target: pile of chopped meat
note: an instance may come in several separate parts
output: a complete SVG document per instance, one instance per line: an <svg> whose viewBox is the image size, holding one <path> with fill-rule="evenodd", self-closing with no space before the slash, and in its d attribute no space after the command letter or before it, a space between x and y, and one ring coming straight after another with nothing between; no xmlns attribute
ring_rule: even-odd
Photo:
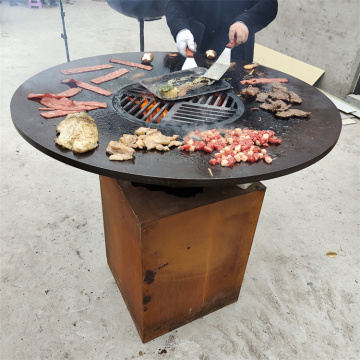
<svg viewBox="0 0 360 360"><path fill-rule="evenodd" d="M169 151L171 147L175 146L177 147L183 144L183 142L177 140L179 135L166 136L159 131L160 130L144 127L140 127L139 129L135 130L134 135L130 134L125 134L117 141L110 141L106 150L107 153L110 154L109 160L116 160L120 161L132 159L136 149L150 150L155 149L161 151Z"/></svg>
<svg viewBox="0 0 360 360"><path fill-rule="evenodd" d="M261 102L260 108L267 111L273 112L277 118L287 119L291 117L310 117L311 112L303 111L299 109L290 109L292 105L298 105L302 104L302 100L299 95L292 91L288 91L287 87L283 85L278 81L271 82L272 92L260 92L260 89L251 85L246 88L242 90L242 95L248 98L251 97L256 97L256 102ZM253 110L257 110L257 108L253 108Z"/></svg>
<svg viewBox="0 0 360 360"><path fill-rule="evenodd" d="M237 162L254 162L262 159L268 163L272 163L272 159L264 148L269 146L269 143L274 144L281 144L281 139L275 136L275 132L270 130L251 130L247 128L242 129L238 128L234 130L225 130L224 136L216 129L201 132L197 130L188 134L185 140L185 145L179 147L179 149L191 152L199 150L210 153L216 150L215 157L209 160L211 165L220 164L225 167L231 167Z"/></svg>

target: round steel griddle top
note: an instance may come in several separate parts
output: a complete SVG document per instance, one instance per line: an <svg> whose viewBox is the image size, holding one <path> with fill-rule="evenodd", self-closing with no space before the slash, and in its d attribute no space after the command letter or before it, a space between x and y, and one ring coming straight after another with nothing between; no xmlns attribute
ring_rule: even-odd
<svg viewBox="0 0 360 360"><path fill-rule="evenodd" d="M154 76L180 70L184 61L183 57L168 57L166 53L154 52L153 71L113 64L115 68L92 72L70 75L62 75L59 70L109 63L111 57L140 63L141 53L111 54L82 59L55 66L32 77L21 85L14 94L11 103L11 113L15 127L24 138L37 149L58 160L81 169L102 175L141 183L180 187L224 186L265 180L289 174L302 169L316 162L325 156L336 145L341 129L341 118L337 109L329 99L315 88L291 76L272 69L260 66L254 71L254 77L265 77L269 78L286 77L290 81L284 85L301 96L303 100L302 105L291 107L312 112L309 119L292 118L288 120L276 119L272 113L263 110L255 111L251 109L260 105L253 100L245 100L245 111L242 116L226 128L247 128L261 130L273 130L282 140L281 145L271 145L266 149L274 160L270 165L261 160L254 163L236 163L232 168L210 165L209 161L212 155L201 152L187 153L174 148L165 153L154 150L148 152L136 150L135 159L128 161L109 161L106 152L106 147L111 140L117 140L125 133L133 134L139 125L126 119L116 112L112 105L112 96L108 97L84 90L70 99L84 101L99 101L107 103L108 108L90 111L87 113L94 118L99 130L99 147L85 154L76 154L55 144L56 125L65 118L44 119L40 115L38 102L26 99L29 93L59 93L68 89L67 85L61 83L62 78L72 78L89 83L92 79L124 67L130 70L127 74L117 79L98 85L115 93L124 86L141 78ZM232 91L238 95L244 86L239 83L248 72L243 69L244 63L239 62L223 76L232 86ZM160 130L167 135L178 134L185 138L188 131L193 129L186 128L173 132L167 127ZM195 56L198 66L209 67L213 62L199 54ZM259 85L261 92L271 91L271 85Z"/></svg>

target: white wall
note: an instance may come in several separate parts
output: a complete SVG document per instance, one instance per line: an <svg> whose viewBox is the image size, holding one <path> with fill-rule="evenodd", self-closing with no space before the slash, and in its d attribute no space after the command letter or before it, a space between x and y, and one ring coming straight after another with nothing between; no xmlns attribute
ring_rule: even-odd
<svg viewBox="0 0 360 360"><path fill-rule="evenodd" d="M341 98L353 92L356 81L359 75L360 53L360 0L279 0L279 10L277 18L266 28L257 34L256 42L260 44L325 70L325 73L315 85L320 88L332 94Z"/></svg>

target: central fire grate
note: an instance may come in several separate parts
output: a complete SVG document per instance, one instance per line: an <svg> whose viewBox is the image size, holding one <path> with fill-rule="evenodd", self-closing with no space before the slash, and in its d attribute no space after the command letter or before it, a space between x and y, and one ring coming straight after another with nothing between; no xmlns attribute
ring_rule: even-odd
<svg viewBox="0 0 360 360"><path fill-rule="evenodd" d="M157 98L140 84L131 84L124 87L113 96L113 105L116 111L121 115L132 121L142 125L162 127L167 126L184 126L189 125L198 127L202 125L218 127L238 120L244 111L244 104L236 95L229 91L219 92L176 101L167 101Z"/></svg>

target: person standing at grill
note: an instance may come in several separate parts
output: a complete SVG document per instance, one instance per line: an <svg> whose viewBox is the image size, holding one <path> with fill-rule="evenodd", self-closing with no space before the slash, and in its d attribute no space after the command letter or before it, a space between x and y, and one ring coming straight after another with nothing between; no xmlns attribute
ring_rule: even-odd
<svg viewBox="0 0 360 360"><path fill-rule="evenodd" d="M166 20L172 34L176 42L178 51L184 56L186 56L186 48L204 53L208 50L214 50L220 55L228 42L236 42L236 46L232 50L231 56L235 59L251 62L253 61L255 34L273 21L277 15L278 5L277 0L168 0L166 6Z"/></svg>

